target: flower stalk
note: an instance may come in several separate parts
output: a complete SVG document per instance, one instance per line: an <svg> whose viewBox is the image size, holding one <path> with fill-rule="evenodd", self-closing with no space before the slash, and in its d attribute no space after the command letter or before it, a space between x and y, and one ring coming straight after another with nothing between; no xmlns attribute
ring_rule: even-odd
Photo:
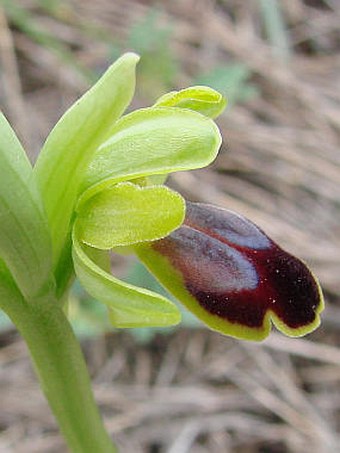
<svg viewBox="0 0 340 453"><path fill-rule="evenodd" d="M47 297L29 304L19 296L16 300L12 299L3 307L21 334L29 349L35 369L48 402L71 451L75 453L88 453L92 452L105 453L113 453L117 451L109 435L106 431L91 389L91 384L84 358L78 341L63 311L53 298Z"/></svg>

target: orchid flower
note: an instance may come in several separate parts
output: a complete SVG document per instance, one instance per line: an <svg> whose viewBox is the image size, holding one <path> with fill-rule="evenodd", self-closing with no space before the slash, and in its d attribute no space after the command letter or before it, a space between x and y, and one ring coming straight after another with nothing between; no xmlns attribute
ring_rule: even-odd
<svg viewBox="0 0 340 453"><path fill-rule="evenodd" d="M205 167L215 159L221 143L220 133L213 119L223 111L226 102L222 95L207 87L193 87L164 95L153 105L121 116L131 100L134 91L137 54L127 53L111 66L98 83L67 111L49 135L33 171L46 213L52 247L52 272L57 294L62 301L75 274L89 294L107 306L112 324L117 327L169 326L180 322L180 312L174 303L160 294L125 283L110 274L109 250L132 250L170 292L209 327L224 334L246 339L261 340L269 334L271 321L284 333L295 337L316 329L323 306L322 294L316 278L300 260L285 252L256 226L242 216L218 207L186 202L181 195L162 184L169 173ZM49 267L38 263L30 273L14 265L13 270L23 291L32 297L38 281L42 288L51 287L45 275ZM43 249L48 249L47 242L40 240Z"/></svg>
<svg viewBox="0 0 340 453"><path fill-rule="evenodd" d="M13 129L0 113L0 306L14 322L26 341L47 398L72 451L116 452L103 425L90 389L90 382L81 350L64 312L69 289L76 275L90 295L107 306L111 323L117 327L166 326L180 322L180 312L174 303L160 294L128 284L114 277L110 271L110 251L133 251L170 292L209 327L223 334L250 340L261 340L268 335L272 321L280 331L292 336L304 335L318 326L323 305L321 289L316 279L304 263L283 250L255 225L241 215L215 206L185 201L180 194L163 185L168 173L206 167L216 158L221 142L220 132L213 120L223 111L226 101L219 93L207 87L194 87L166 94L152 106L123 115L133 96L138 55L129 52L115 62L98 82L64 114L49 135L33 169Z"/></svg>
<svg viewBox="0 0 340 453"><path fill-rule="evenodd" d="M224 334L246 339L261 340L269 334L271 321L284 333L294 336L302 335L314 329L319 323L319 314L323 306L320 286L304 264L281 249L253 224L241 216L217 207L185 202L178 193L156 182L164 180L169 173L204 167L215 159L221 142L219 130L212 119L222 112L226 103L222 95L207 87L194 87L164 95L152 106L119 117L130 101L134 86L134 67L138 58L133 54L127 54L120 59L95 86L63 117L49 137L36 166L36 172L44 198L53 236L57 280L65 276L65 262L70 264L69 275L73 270L70 258L69 231L72 230L72 254L75 273L88 292L96 299L107 305L112 324L117 327L165 326L179 323L180 313L175 304L159 294L124 283L110 274L109 251L118 247L133 250L163 284L208 326ZM64 130L74 130L66 137L68 142L64 144Z"/></svg>

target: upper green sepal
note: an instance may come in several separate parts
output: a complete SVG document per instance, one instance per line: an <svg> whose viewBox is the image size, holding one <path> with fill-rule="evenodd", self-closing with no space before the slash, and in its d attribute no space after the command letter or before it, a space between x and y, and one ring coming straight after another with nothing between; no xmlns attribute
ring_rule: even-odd
<svg viewBox="0 0 340 453"><path fill-rule="evenodd" d="M219 116L224 110L227 104L226 99L218 92L207 86L194 86L178 91L174 91L166 94L159 98L154 105L154 107L162 107L162 106L183 108L195 111L213 119Z"/></svg>
<svg viewBox="0 0 340 453"><path fill-rule="evenodd" d="M185 214L185 203L183 198L176 192L164 186L153 186L143 187L130 183L121 183L103 189L81 205L78 213L75 227L80 240L90 246L105 250L120 246L128 246L140 242L161 239L182 224Z"/></svg>
<svg viewBox="0 0 340 453"><path fill-rule="evenodd" d="M210 119L194 111L171 107L141 109L121 118L110 130L111 137L97 149L89 166L81 188L83 193L79 201L80 204L107 185L110 184L152 175L168 174L172 172L204 167L215 159L221 143L221 135L215 123Z"/></svg>

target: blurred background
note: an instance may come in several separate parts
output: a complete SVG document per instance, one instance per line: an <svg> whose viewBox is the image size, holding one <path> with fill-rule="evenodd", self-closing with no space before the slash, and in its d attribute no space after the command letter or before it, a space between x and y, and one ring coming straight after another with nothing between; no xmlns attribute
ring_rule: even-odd
<svg viewBox="0 0 340 453"><path fill-rule="evenodd" d="M0 106L13 125L33 161L53 124L71 103L85 91L123 51L132 50L143 56L138 67L137 91L131 109L150 105L164 92L196 84L206 84L223 92L229 101L226 111L218 120L224 140L219 158L208 169L173 175L168 183L189 199L214 203L239 212L253 220L286 249L304 259L320 278L327 304L321 328L304 339L289 339L275 332L261 345L237 341L208 331L184 311L182 326L172 329L138 329L134 331L115 331L107 324L104 307L90 299L76 283L71 294L70 313L75 330L81 339L93 381L95 394L108 427L124 453L224 453L334 453L339 445L340 417L340 267L340 157L339 149L340 115L340 2L336 0L174 0L170 1L124 0L0 0ZM25 346L4 315L0 315L0 452L22 453L65 452L66 448L36 381ZM122 261L113 256L113 272L129 281L155 289L157 284L133 258Z"/></svg>

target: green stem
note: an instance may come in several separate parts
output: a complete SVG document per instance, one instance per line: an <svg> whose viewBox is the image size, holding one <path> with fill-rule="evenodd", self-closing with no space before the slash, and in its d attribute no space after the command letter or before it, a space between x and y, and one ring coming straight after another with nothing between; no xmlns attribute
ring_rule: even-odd
<svg viewBox="0 0 340 453"><path fill-rule="evenodd" d="M92 394L91 385L85 362L78 342L66 317L56 300L49 298L28 303L21 297L20 304L17 296L14 300L9 300L1 304L20 332L28 345L38 375L43 389L70 449L74 453L112 453L117 451L105 429Z"/></svg>

